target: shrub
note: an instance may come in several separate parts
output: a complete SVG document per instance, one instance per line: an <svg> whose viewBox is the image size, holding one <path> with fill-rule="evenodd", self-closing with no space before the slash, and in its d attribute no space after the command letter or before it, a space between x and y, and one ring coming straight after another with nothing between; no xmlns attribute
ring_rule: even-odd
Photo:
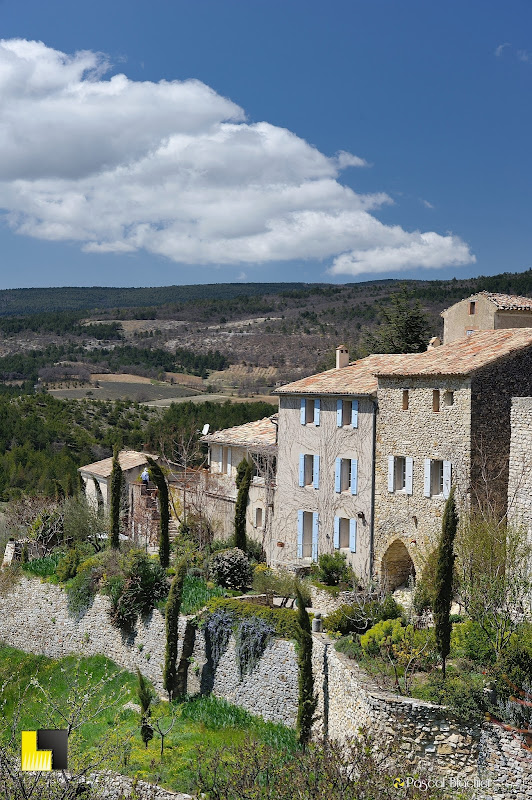
<svg viewBox="0 0 532 800"><path fill-rule="evenodd" d="M333 554L324 553L319 556L318 561L318 580L323 583L330 586L336 586L340 583L348 579L349 571L345 554L337 551Z"/></svg>
<svg viewBox="0 0 532 800"><path fill-rule="evenodd" d="M400 619L387 620L387 619L377 623L364 634L360 638L360 643L363 650L370 655L379 655L382 647L390 645L399 645L404 640L406 633L406 629L402 624Z"/></svg>
<svg viewBox="0 0 532 800"><path fill-rule="evenodd" d="M288 599L296 597L295 582L295 575L285 570L276 571L267 567L263 564L260 564L255 567L253 574L253 589L259 593L265 594L272 600L274 595L285 599L282 605L285 605ZM307 582L300 582L300 588L306 607L311 605L310 587Z"/></svg>
<svg viewBox="0 0 532 800"><path fill-rule="evenodd" d="M34 575L41 578L50 577L55 574L58 563L62 556L60 552L55 552L41 558L30 561L22 565L23 571L24 573Z"/></svg>
<svg viewBox="0 0 532 800"><path fill-rule="evenodd" d="M214 598L207 603L206 620L217 610L222 610L232 615L234 620L239 620L253 618L261 618L273 628L277 636L287 639L296 639L298 633L297 614L293 609L279 608L271 608L267 606L263 606L233 598Z"/></svg>
<svg viewBox="0 0 532 800"><path fill-rule="evenodd" d="M122 586L118 580L107 584L112 606L111 616L112 622L125 629L133 627L139 615L147 615L159 601L165 599L168 593L168 584L164 568L160 564L149 558L140 551L132 551L125 564L125 574Z"/></svg>
<svg viewBox="0 0 532 800"><path fill-rule="evenodd" d="M210 573L214 581L223 587L242 591L250 585L252 573L250 564L244 552L238 548L234 548L220 552L212 557L209 565Z"/></svg>
<svg viewBox="0 0 532 800"><path fill-rule="evenodd" d="M203 578L193 574L188 574L185 578L183 588L181 611L184 615L194 614L201 610L212 597L222 597L226 594L225 590L221 587L211 583L207 583Z"/></svg>
<svg viewBox="0 0 532 800"><path fill-rule="evenodd" d="M472 723L479 722L484 716L487 706L484 690L484 682L482 676L474 673L453 674L453 668L449 667L447 673L447 677L443 681L443 676L437 672L432 673L424 684L413 688L411 694L415 697L431 702L447 706L462 719L466 722Z"/></svg>
<svg viewBox="0 0 532 800"><path fill-rule="evenodd" d="M506 650L497 663L495 672L496 678L495 686L498 700L499 710L505 720L521 727L527 727L532 721L532 709L509 700L513 696L520 697L524 690L528 695L532 682L532 649L524 642L515 636Z"/></svg>
<svg viewBox="0 0 532 800"><path fill-rule="evenodd" d="M477 622L469 621L454 624L451 633L451 655L454 657L461 657L466 658L478 664L486 665L491 663L495 660L495 655L490 638Z"/></svg>
<svg viewBox="0 0 532 800"><path fill-rule="evenodd" d="M340 638L335 644L335 648L337 651L342 653L351 659L357 659L362 653L359 641L351 635L347 635Z"/></svg>
<svg viewBox="0 0 532 800"><path fill-rule="evenodd" d="M390 594L382 601L373 600L350 605L343 605L324 619L324 627L327 631L344 635L351 633L357 633L362 634L373 625L383 620L399 618L402 613L402 608Z"/></svg>
<svg viewBox="0 0 532 800"><path fill-rule="evenodd" d="M93 582L90 570L79 571L74 578L67 584L66 588L68 607L69 611L75 615L81 614L91 603L96 593L97 586Z"/></svg>
<svg viewBox="0 0 532 800"><path fill-rule="evenodd" d="M64 582L71 579L76 575L81 559L81 554L77 548L70 548L62 559L58 562L55 572L60 581Z"/></svg>

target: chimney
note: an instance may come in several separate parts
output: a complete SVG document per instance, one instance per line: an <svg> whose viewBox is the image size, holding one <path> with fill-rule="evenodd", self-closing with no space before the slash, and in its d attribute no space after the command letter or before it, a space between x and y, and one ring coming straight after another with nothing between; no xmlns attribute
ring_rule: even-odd
<svg viewBox="0 0 532 800"><path fill-rule="evenodd" d="M348 365L349 361L349 355L347 347L344 345L339 345L336 349L336 368L339 369L344 367Z"/></svg>
<svg viewBox="0 0 532 800"><path fill-rule="evenodd" d="M440 346L441 346L441 341L439 337L436 336L431 338L428 344L427 349L427 350L431 350Z"/></svg>

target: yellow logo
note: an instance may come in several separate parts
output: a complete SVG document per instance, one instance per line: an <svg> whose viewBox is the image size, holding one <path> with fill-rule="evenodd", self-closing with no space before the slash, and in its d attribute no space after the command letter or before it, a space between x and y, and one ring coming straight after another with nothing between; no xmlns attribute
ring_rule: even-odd
<svg viewBox="0 0 532 800"><path fill-rule="evenodd" d="M64 730L39 730L37 731L22 731L21 744L21 771L46 771L67 769L68 732Z"/></svg>
<svg viewBox="0 0 532 800"><path fill-rule="evenodd" d="M398 789L404 787L405 783L404 780L398 777L397 777L394 782L394 788Z"/></svg>

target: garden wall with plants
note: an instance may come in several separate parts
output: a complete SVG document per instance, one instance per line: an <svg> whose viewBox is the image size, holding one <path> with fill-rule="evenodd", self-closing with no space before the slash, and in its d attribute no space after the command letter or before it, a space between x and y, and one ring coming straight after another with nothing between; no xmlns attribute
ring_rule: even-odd
<svg viewBox="0 0 532 800"><path fill-rule="evenodd" d="M384 746L393 742L415 771L421 764L435 774L488 777L486 769L491 773L492 788L485 796L499 800L525 800L532 781L532 757L508 731L492 727L466 726L440 706L378 690L357 666L334 648L332 641L322 634L313 635L313 665L318 704L315 734L341 740L354 736L362 726ZM236 600L211 600L211 622L199 629L190 618L180 617L178 664L186 667L188 692L211 692L269 720L294 726L298 707L298 674L295 647L290 635L295 616L291 611L276 616L272 609L256 606L251 638L246 633L249 605ZM129 671L137 667L161 691L165 644L165 622L157 608L144 618L139 618L128 634L111 623L108 598L98 594L85 612L76 616L69 611L66 593L61 586L22 577L0 598L0 640L25 651L59 658L70 653L89 655L101 652Z"/></svg>

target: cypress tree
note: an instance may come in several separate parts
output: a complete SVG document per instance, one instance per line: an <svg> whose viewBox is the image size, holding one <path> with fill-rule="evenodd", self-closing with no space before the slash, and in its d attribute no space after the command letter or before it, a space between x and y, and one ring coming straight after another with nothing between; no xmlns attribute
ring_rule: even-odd
<svg viewBox="0 0 532 800"><path fill-rule="evenodd" d="M165 477L161 468L151 457L146 457L150 467L150 474L157 487L158 491L160 514L160 532L159 555L160 564L164 568L169 567L170 553L169 528L169 501L168 486Z"/></svg>
<svg viewBox="0 0 532 800"><path fill-rule="evenodd" d="M454 542L458 525L458 518L453 487L445 505L442 523L442 532L438 550L435 586L435 597L433 610L434 616L436 645L442 660L443 679L446 675L446 659L450 651L451 628L450 613L452 598L454 562L455 561Z"/></svg>
<svg viewBox="0 0 532 800"><path fill-rule="evenodd" d="M295 589L298 611L298 629L297 633L298 655L298 684L299 690L296 728L300 744L304 747L310 741L313 718L317 705L317 698L314 693L314 681L312 667L312 638L310 620L299 584L296 582Z"/></svg>
<svg viewBox="0 0 532 800"><path fill-rule="evenodd" d="M110 488L110 505L111 527L111 544L112 548L118 549L119 545L120 517L121 499L122 492L123 476L119 461L119 454L118 447L115 446L113 455Z"/></svg>
<svg viewBox="0 0 532 800"><path fill-rule="evenodd" d="M183 559L177 564L176 573L171 585L166 606L166 642L165 661L163 673L163 685L169 696L170 701L176 698L177 679L178 626L184 580L187 573L187 561Z"/></svg>
<svg viewBox="0 0 532 800"><path fill-rule="evenodd" d="M140 726L141 736L146 748L148 747L148 743L152 739L154 734L152 724L148 721L152 711L150 708L153 697L153 695L144 677L137 666L137 674L138 682L137 693L141 707L141 724Z"/></svg>
<svg viewBox="0 0 532 800"><path fill-rule="evenodd" d="M237 497L235 507L235 546L246 552L247 548L246 541L246 513L253 470L252 466L246 459L242 459L237 468L236 484L238 489Z"/></svg>

